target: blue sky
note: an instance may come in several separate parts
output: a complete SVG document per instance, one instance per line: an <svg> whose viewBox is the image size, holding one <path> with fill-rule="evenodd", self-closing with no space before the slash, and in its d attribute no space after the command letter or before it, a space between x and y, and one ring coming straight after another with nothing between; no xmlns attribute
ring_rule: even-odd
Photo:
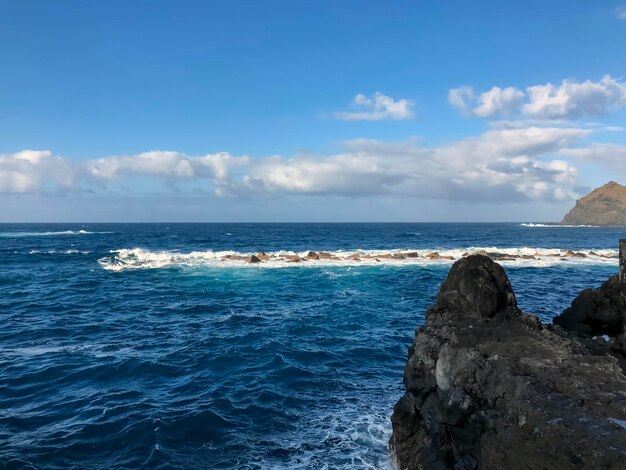
<svg viewBox="0 0 626 470"><path fill-rule="evenodd" d="M626 183L626 12L626 2L380 1L60 1L2 0L0 4L0 215L2 221L457 221L557 221L582 193L611 179Z"/></svg>

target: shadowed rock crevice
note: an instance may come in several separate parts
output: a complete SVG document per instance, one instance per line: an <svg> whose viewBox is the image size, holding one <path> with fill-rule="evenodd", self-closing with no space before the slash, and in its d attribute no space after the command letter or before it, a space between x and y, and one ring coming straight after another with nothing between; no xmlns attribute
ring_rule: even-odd
<svg viewBox="0 0 626 470"><path fill-rule="evenodd" d="M544 325L534 316L521 313L504 269L486 256L473 255L456 262L440 289L436 303L427 310L425 325L418 329L409 353L404 375L406 392L396 405L392 418L393 432L390 442L393 457L400 469L575 469L579 468L622 469L626 453L626 431L620 424L626 417L626 378L616 358L600 350L588 347L587 342L552 325Z"/></svg>

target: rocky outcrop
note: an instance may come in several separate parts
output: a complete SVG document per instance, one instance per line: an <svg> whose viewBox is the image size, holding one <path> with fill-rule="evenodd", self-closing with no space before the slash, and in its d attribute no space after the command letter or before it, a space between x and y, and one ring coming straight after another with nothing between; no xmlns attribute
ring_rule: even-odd
<svg viewBox="0 0 626 470"><path fill-rule="evenodd" d="M262 261L268 261L270 258L271 257L264 252L262 251L256 254L256 258L257 258Z"/></svg>
<svg viewBox="0 0 626 470"><path fill-rule="evenodd" d="M458 251L452 250L448 252L410 251L394 251L359 252L338 252L334 253L309 251L305 254L298 254L294 252L278 252L268 253L261 251L255 255L249 254L236 254L232 253L221 256L221 261L238 262L244 262L256 264L298 263L305 264L311 261L321 261L325 263L337 262L341 264L347 262L351 264L359 263L378 262L382 260L388 260L392 263L401 262L411 263L420 262L429 262L438 263L450 261L454 261ZM553 258L557 258L561 261L570 261L574 262L586 258L612 258L616 256L589 251L585 253L569 250L538 249L531 253L524 253L516 250L506 249L502 251L487 251L480 248L462 253L462 258L475 254L487 256L496 261L545 260L553 261Z"/></svg>
<svg viewBox="0 0 626 470"><path fill-rule="evenodd" d="M626 187L612 181L603 186L595 189L589 194L578 200L575 206L563 219L561 224L568 225L587 225L610 226L626 226Z"/></svg>
<svg viewBox="0 0 626 470"><path fill-rule="evenodd" d="M604 346L609 352L614 353L622 365L626 367L626 239L620 239L620 272L611 277L597 289L588 288L582 291L573 301L570 307L554 319L554 323L577 334L583 339L592 339L596 348Z"/></svg>
<svg viewBox="0 0 626 470"><path fill-rule="evenodd" d="M425 324L417 330L404 372L405 394L395 406L392 418L393 433L389 443L393 458L400 469L440 470L445 469L623 469L626 455L626 376L615 357L588 346L587 342L555 326L542 324L535 316L522 313L508 279L502 267L486 256L473 255L455 262L441 287L435 304L427 310Z"/></svg>

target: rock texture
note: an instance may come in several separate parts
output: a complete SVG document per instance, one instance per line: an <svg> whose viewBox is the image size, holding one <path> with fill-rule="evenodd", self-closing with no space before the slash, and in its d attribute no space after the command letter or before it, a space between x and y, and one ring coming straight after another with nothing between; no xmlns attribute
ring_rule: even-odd
<svg viewBox="0 0 626 470"><path fill-rule="evenodd" d="M582 291L573 301L570 307L554 319L554 323L566 329L575 333L583 339L593 340L595 348L605 347L608 352L615 354L622 366L626 368L626 239L620 239L620 272L607 280L603 285L596 289L589 288Z"/></svg>
<svg viewBox="0 0 626 470"><path fill-rule="evenodd" d="M556 326L542 324L535 316L524 314L518 308L516 298L503 268L486 256L473 255L455 262L442 286L435 304L427 310L425 325L417 330L404 373L405 394L396 405L392 417L393 433L389 443L393 458L400 469L438 470L443 469L624 469L626 456L626 377L616 358Z"/></svg>
<svg viewBox="0 0 626 470"><path fill-rule="evenodd" d="M575 206L562 220L560 224L569 225L587 225L610 226L626 226L626 187L612 181L603 186L595 189L589 194L578 200Z"/></svg>

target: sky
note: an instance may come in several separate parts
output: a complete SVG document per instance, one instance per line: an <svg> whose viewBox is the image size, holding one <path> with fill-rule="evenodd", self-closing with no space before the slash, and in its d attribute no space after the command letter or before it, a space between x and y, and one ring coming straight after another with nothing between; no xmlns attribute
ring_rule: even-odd
<svg viewBox="0 0 626 470"><path fill-rule="evenodd" d="M497 0L331 1L58 0L0 0L0 222L368 222L559 221L580 196L612 179L626 185L626 1L546 0L517 2Z"/></svg>

